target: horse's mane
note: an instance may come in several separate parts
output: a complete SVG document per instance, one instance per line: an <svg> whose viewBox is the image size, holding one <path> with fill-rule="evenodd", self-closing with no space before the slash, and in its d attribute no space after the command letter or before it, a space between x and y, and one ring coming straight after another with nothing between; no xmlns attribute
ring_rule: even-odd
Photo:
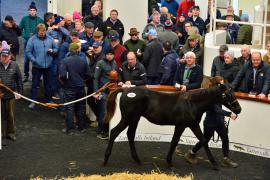
<svg viewBox="0 0 270 180"><path fill-rule="evenodd" d="M217 86L213 86L213 87L205 89L198 89L187 92L188 94L189 101L190 100L196 102L196 101L200 101L211 98L215 98L218 94L217 94L219 91L219 87Z"/></svg>

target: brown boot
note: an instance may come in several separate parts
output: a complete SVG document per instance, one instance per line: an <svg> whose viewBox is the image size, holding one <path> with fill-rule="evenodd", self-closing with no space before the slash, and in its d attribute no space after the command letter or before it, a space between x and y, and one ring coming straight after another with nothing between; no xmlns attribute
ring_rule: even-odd
<svg viewBox="0 0 270 180"><path fill-rule="evenodd" d="M185 158L189 163L193 164L197 164L198 163L198 159L196 158L196 154L194 154L189 151L189 152L184 155Z"/></svg>
<svg viewBox="0 0 270 180"><path fill-rule="evenodd" d="M223 159L222 165L223 167L236 168L239 166L237 163L226 157Z"/></svg>

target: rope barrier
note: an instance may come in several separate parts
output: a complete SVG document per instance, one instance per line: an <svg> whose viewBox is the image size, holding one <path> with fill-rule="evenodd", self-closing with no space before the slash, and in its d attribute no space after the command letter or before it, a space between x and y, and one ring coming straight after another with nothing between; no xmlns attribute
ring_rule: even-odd
<svg viewBox="0 0 270 180"><path fill-rule="evenodd" d="M65 106L76 103L80 101L84 100L97 94L102 92L108 88L115 86L115 83L108 82L102 87L95 92L91 94L76 100L68 102L62 104L54 103L43 103L29 98L25 96L14 91L2 83L0 83L0 87L2 87L14 94L14 95L22 98L33 103L46 107L53 108L57 108L61 106Z"/></svg>

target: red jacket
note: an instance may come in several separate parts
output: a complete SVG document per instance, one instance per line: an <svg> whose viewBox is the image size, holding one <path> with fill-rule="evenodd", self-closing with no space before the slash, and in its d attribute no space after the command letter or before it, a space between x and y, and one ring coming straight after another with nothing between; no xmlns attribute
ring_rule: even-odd
<svg viewBox="0 0 270 180"><path fill-rule="evenodd" d="M120 44L118 44L114 49L115 57L114 57L117 64L118 70L121 66L123 61L124 62L126 59L126 57L125 57L127 53L127 51L125 47Z"/></svg>
<svg viewBox="0 0 270 180"><path fill-rule="evenodd" d="M177 17L176 19L178 20L181 13L185 13L187 17L188 13L188 10L195 5L195 1L194 0L190 0L190 2L187 2L187 0L183 0L179 5L179 7L177 13Z"/></svg>

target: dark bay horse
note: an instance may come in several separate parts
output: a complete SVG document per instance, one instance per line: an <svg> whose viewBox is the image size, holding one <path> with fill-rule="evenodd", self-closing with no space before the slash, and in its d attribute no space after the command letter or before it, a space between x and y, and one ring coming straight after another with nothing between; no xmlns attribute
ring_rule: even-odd
<svg viewBox="0 0 270 180"><path fill-rule="evenodd" d="M200 89L184 93L167 93L157 92L143 87L139 87L124 89L120 88L115 90L108 96L107 109L107 113L105 119L107 123L110 121L114 114L116 106L115 101L116 97L119 92L123 92L120 98L121 119L118 125L111 130L111 132L108 146L105 153L104 164L105 166L107 163L111 153L114 141L119 134L128 126L127 134L132 157L139 165L141 162L136 151L134 141L136 129L141 116L145 117L149 121L158 125L174 125L175 127L174 133L166 160L169 166L172 166L172 156L175 149L182 134L186 127L189 127L195 135L204 145L205 150L208 157L213 166L214 169L218 169L218 165L210 151L207 143L206 142L199 125L202 116L209 106L217 103L221 103L232 111L237 114L241 113L241 108L235 96L233 91L229 89L222 83L207 89Z"/></svg>

